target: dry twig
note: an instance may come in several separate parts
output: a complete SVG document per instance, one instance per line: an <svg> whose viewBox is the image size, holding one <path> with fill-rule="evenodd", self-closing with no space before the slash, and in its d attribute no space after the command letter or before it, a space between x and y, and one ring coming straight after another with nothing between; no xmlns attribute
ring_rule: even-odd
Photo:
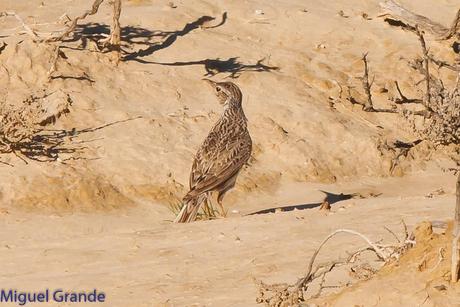
<svg viewBox="0 0 460 307"><path fill-rule="evenodd" d="M45 39L46 42L52 42L61 41L67 37L72 33L75 31L77 25L79 20L85 19L87 16L96 14L100 6L104 0L95 0L93 3L91 10L88 10L79 16L75 17L71 23L68 27L61 35Z"/></svg>
<svg viewBox="0 0 460 307"><path fill-rule="evenodd" d="M449 39L458 33L458 29L460 25L460 10L458 10L450 28L447 28L439 23L435 22L424 16L416 14L403 7L402 5L393 0L387 0L380 3L380 5L384 12L379 16L398 21L408 28L413 29L417 24L424 31L429 32L435 36L440 40L445 40Z"/></svg>
<svg viewBox="0 0 460 307"><path fill-rule="evenodd" d="M364 53L362 59L364 63L364 74L362 79L363 87L367 96L367 100L364 106L363 110L366 111L370 111L374 109L373 104L371 92L371 88L372 84L369 81L368 68L368 64L367 57L368 53Z"/></svg>
<svg viewBox="0 0 460 307"><path fill-rule="evenodd" d="M52 74L57 70L57 62L60 56L60 47L58 44L55 49L51 64L50 69L49 69L47 74L48 82L50 82L52 78Z"/></svg>
<svg viewBox="0 0 460 307"><path fill-rule="evenodd" d="M367 99L365 103L361 102L354 98L351 94L350 88L348 85L348 100L353 104L357 104L362 106L363 111L370 112L394 113L398 113L397 109L389 109L375 108L373 104L372 96L371 91L373 83L373 79L371 82L369 79L369 71L368 58L367 60L368 53L363 53L362 60L364 64L364 68L363 77L359 77L362 81L362 86L365 92Z"/></svg>
<svg viewBox="0 0 460 307"><path fill-rule="evenodd" d="M424 69L426 88L424 101L424 106L428 109L431 101L430 78L431 80L429 69L429 57L428 52L423 34L422 33L419 29L418 25L416 25L415 28L415 32L418 36L423 53Z"/></svg>
<svg viewBox="0 0 460 307"><path fill-rule="evenodd" d="M312 296L320 295L324 285L325 275L337 266L353 263L358 255L365 251L372 251L377 255L380 260L386 262L393 258L398 258L406 250L408 245L414 243L408 239L395 245L384 245L377 243L373 243L369 238L358 232L347 229L338 229L326 237L315 251L310 259L305 276L299 279L296 284L290 285L285 283L269 285L257 280L255 281L259 287L259 295L257 299L257 303L263 303L269 306L299 306L299 302L304 301L304 294L307 290L310 283L314 280L321 278L318 292ZM358 236L364 240L368 245L368 247L360 249L345 258L320 264L313 268L314 263L319 252L328 241L339 233L346 233Z"/></svg>

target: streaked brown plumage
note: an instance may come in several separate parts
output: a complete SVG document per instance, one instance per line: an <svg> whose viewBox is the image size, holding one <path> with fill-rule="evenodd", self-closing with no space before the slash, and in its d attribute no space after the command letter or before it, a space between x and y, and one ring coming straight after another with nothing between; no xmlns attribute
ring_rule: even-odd
<svg viewBox="0 0 460 307"><path fill-rule="evenodd" d="M219 101L224 107L224 111L221 117L215 124L202 144L195 156L190 176L190 190L183 199L183 207L174 222L179 223L185 223L194 221L196 217L201 204L204 200L210 201L211 192L218 192L217 200L223 211L222 201L224 194L229 190L234 187L238 174L241 169L247 162L250 157L252 148L252 142L247 127L247 119L242 108L242 95L238 86L231 82L222 82L218 83L205 79L213 88L216 95Z"/></svg>

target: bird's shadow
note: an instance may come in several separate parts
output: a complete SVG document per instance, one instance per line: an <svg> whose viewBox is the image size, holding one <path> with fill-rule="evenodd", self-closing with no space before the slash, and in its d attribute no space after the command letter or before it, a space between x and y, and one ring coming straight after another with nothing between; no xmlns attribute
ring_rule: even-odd
<svg viewBox="0 0 460 307"><path fill-rule="evenodd" d="M299 204L287 206L270 208L262 210L247 214L248 215L265 214L279 212L287 212L297 210L314 209L312 208L320 207L324 202L328 202L330 206L331 205L346 200L354 198L363 198L359 193L345 194L341 193L340 194L336 194L329 192L320 190L326 195L323 202L304 204Z"/></svg>

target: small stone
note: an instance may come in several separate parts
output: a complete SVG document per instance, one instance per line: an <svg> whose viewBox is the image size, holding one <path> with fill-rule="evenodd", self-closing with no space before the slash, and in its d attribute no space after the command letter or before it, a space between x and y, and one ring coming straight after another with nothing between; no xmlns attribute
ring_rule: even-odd
<svg viewBox="0 0 460 307"><path fill-rule="evenodd" d="M316 49L326 49L326 45L322 43L316 45Z"/></svg>
<svg viewBox="0 0 460 307"><path fill-rule="evenodd" d="M446 286L441 284L441 285L435 286L433 287L437 290L440 291L446 291L447 289L447 287Z"/></svg>
<svg viewBox="0 0 460 307"><path fill-rule="evenodd" d="M345 18L349 18L349 16L345 14L343 10L340 10L337 14L341 17Z"/></svg>
<svg viewBox="0 0 460 307"><path fill-rule="evenodd" d="M364 12L362 12L361 15L362 18L366 20L372 20L372 18L370 18L368 14Z"/></svg>

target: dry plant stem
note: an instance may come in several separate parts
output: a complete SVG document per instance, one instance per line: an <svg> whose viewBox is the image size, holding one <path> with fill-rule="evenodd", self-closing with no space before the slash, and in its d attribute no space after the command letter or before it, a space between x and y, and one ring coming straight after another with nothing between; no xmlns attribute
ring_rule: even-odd
<svg viewBox="0 0 460 307"><path fill-rule="evenodd" d="M111 28L110 44L117 47L118 48L120 47L121 33L121 29L119 20L121 12L121 6L122 8L121 0L114 0L113 5L113 18Z"/></svg>
<svg viewBox="0 0 460 307"><path fill-rule="evenodd" d="M92 8L81 15L76 17L75 18L67 29L60 36L54 37L49 38L44 41L49 42L61 41L72 33L75 29L79 20L81 20L85 18L89 15L93 15L97 13L99 7L104 0L95 0L92 6Z"/></svg>
<svg viewBox="0 0 460 307"><path fill-rule="evenodd" d="M410 99L405 96L402 92L397 81L395 81L395 85L398 92L401 98L402 99L396 99L394 102L397 104L401 104L418 103L423 103L423 100L419 99Z"/></svg>
<svg viewBox="0 0 460 307"><path fill-rule="evenodd" d="M390 229L386 226L384 226L384 229L388 231L397 241L399 243L401 243L401 241L395 233Z"/></svg>
<svg viewBox="0 0 460 307"><path fill-rule="evenodd" d="M108 48L116 52L116 61L114 61L118 64L120 57L121 30L120 23L119 21L121 13L121 6L122 8L121 0L114 0L113 3L113 18L112 20L110 36L108 38L108 42L105 44L109 44Z"/></svg>
<svg viewBox="0 0 460 307"><path fill-rule="evenodd" d="M422 49L423 53L424 67L426 86L426 90L424 102L424 107L428 107L431 101L430 80L429 64L429 60L428 49L427 51L425 40L423 35L419 29L418 25L416 25L415 28L415 32L417 35L419 39Z"/></svg>
<svg viewBox="0 0 460 307"><path fill-rule="evenodd" d="M369 80L369 67L367 57L368 53L364 53L362 59L364 66L364 70L363 77L358 78L362 80L362 86L365 92L368 100L364 103L357 100L351 95L350 87L348 87L348 99L352 104L356 104L361 105L364 111L368 112L372 112L395 113L399 112L395 109L386 109L374 108L371 91L373 80L371 83Z"/></svg>
<svg viewBox="0 0 460 307"><path fill-rule="evenodd" d="M454 219L453 239L452 246L452 255L451 274L451 278L452 282L457 282L459 277L460 265L460 172L457 179L456 190L456 205Z"/></svg>
<svg viewBox="0 0 460 307"><path fill-rule="evenodd" d="M364 63L364 74L362 79L363 87L366 93L367 97L367 101L364 106L363 110L365 111L369 111L373 110L373 105L371 91L371 85L369 81L368 68L367 53L365 53L362 58L362 59Z"/></svg>
<svg viewBox="0 0 460 307"><path fill-rule="evenodd" d="M447 62L435 59L433 56L429 55L428 56L429 60L435 64L440 68L442 68L444 67L452 71L456 72L460 72L460 66L455 66L448 63Z"/></svg>
<svg viewBox="0 0 460 307"><path fill-rule="evenodd" d="M366 251L374 251L378 257L386 262L394 257L398 259L401 254L411 245L416 244L409 237L405 223L402 221L405 232L405 239L396 245L383 245L371 242L367 237L355 231L346 229L339 229L328 235L316 250L310 260L307 273L304 277L300 279L294 284L279 283L270 285L254 279L259 286L259 295L256 300L259 303L263 303L267 306L274 306L278 307L287 306L300 306L299 303L305 300L304 295L308 288L308 285L314 280L320 279L318 292L310 297L313 298L321 294L321 291L327 286L324 286L325 275L330 272L336 267L349 264L354 263L359 255ZM369 246L359 249L353 253L349 253L348 257L319 264L313 268L314 262L319 252L326 242L336 234L341 232L350 233L361 237Z"/></svg>
<svg viewBox="0 0 460 307"><path fill-rule="evenodd" d="M47 74L48 80L48 82L50 82L52 78L52 74L57 70L57 62L59 58L60 54L60 47L61 46L57 45L55 51L52 61L51 67L50 68Z"/></svg>
<svg viewBox="0 0 460 307"><path fill-rule="evenodd" d="M426 17L421 15L416 14L408 10L395 1L393 0L387 0L378 4L383 8L383 14L379 15L383 17L388 16L392 19L400 21L410 27L415 27L417 24L421 29L434 35L440 40L444 40L448 39L452 37L457 33L460 22L460 9L457 13L456 16L449 29L442 25L433 21Z"/></svg>
<svg viewBox="0 0 460 307"><path fill-rule="evenodd" d="M352 230L346 229L337 229L332 233L327 236L316 250L310 260L305 277L302 278L297 282L296 287L299 290L303 288L310 280L313 274L312 273L313 265L316 258L321 249L327 242L330 239L334 236L339 233L347 233L359 236L373 249L380 258L386 261L389 256L369 239L365 236L358 232Z"/></svg>
<svg viewBox="0 0 460 307"><path fill-rule="evenodd" d="M457 12L456 16L449 30L444 36L442 39L449 39L455 35L458 31L460 26L460 8Z"/></svg>

